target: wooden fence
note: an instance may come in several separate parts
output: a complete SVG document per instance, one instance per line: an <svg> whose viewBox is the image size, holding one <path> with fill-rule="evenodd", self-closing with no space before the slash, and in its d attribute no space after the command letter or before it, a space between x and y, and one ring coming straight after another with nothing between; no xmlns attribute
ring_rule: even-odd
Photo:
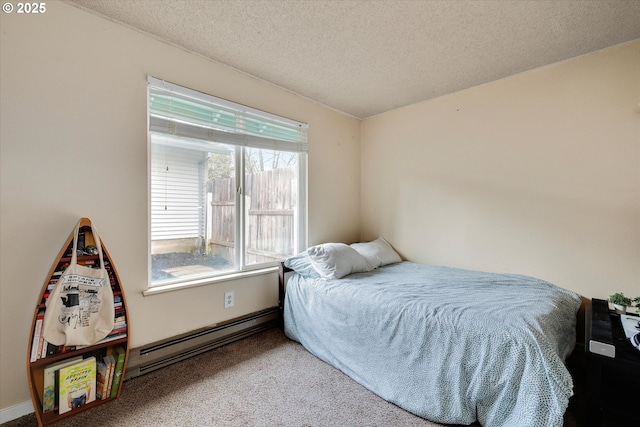
<svg viewBox="0 0 640 427"><path fill-rule="evenodd" d="M293 254L295 226L294 221L294 212L297 202L297 190L295 170L292 166L255 173L247 176L245 180L244 202L246 215L245 230L246 245L245 264L252 264L278 260ZM236 187L234 179L221 179L208 182L211 200L210 221L210 235L209 252L232 260L235 238L235 197Z"/></svg>

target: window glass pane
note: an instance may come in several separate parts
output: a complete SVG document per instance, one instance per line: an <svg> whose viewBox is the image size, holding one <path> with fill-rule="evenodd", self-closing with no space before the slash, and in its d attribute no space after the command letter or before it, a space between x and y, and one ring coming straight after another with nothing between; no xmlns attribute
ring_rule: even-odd
<svg viewBox="0 0 640 427"><path fill-rule="evenodd" d="M298 154L292 153L254 148L245 148L244 219L244 232L245 236L244 255L245 264L249 266L276 261L280 260L295 253L297 238L296 231L297 225Z"/></svg>
<svg viewBox="0 0 640 427"><path fill-rule="evenodd" d="M227 145L162 134L151 133L151 254L152 286L169 282L189 280L218 274L236 269L235 250L235 147Z"/></svg>

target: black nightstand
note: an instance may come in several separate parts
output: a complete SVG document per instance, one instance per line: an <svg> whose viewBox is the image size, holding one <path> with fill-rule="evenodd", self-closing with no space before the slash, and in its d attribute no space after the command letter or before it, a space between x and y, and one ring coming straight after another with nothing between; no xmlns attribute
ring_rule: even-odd
<svg viewBox="0 0 640 427"><path fill-rule="evenodd" d="M587 394L587 426L600 426L603 420L609 420L622 423L632 423L627 425L640 425L640 413L637 409L640 403L640 351L634 349L624 334L620 320L620 316L609 310L607 301L593 298L591 306L586 308L586 372Z"/></svg>

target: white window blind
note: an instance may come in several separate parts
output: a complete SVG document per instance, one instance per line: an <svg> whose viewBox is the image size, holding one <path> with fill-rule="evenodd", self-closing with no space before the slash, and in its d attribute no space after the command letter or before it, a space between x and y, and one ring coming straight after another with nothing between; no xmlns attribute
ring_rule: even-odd
<svg viewBox="0 0 640 427"><path fill-rule="evenodd" d="M150 131L235 145L294 152L307 152L307 124L281 117L256 109L215 97L149 76Z"/></svg>

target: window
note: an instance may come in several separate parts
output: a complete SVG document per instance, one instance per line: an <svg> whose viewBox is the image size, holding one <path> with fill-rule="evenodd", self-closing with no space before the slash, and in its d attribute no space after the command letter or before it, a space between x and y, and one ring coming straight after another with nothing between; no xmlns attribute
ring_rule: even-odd
<svg viewBox="0 0 640 427"><path fill-rule="evenodd" d="M153 78L149 76L149 133L151 153L151 207L150 212L151 234L151 286L205 281L209 278L234 272L242 272L274 265L280 260L303 250L306 245L306 125Z"/></svg>

